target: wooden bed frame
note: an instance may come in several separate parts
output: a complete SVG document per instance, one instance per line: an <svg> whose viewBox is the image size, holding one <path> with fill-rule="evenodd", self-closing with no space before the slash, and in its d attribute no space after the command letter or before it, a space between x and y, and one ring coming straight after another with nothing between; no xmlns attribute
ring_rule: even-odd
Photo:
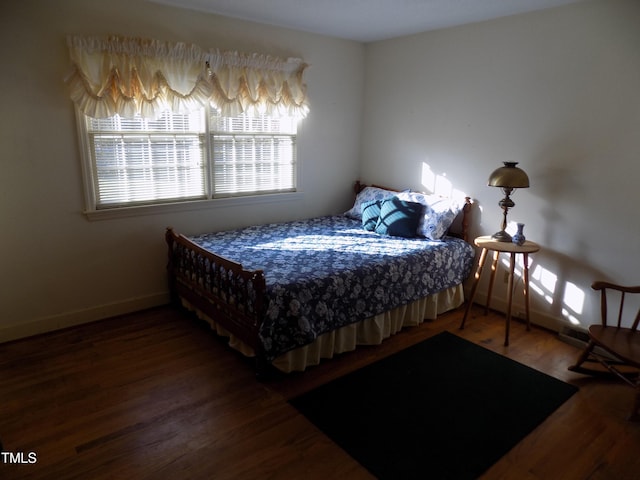
<svg viewBox="0 0 640 480"><path fill-rule="evenodd" d="M269 363L265 358L262 343L259 337L260 326L267 306L265 302L266 284L264 272L260 270L246 271L241 264L227 259L202 248L183 235L175 233L172 227L168 227L165 236L168 247L168 263L167 267L171 299L174 304L181 305L181 298L212 319L229 333L233 335L253 349L255 353L257 373L266 372ZM470 197L466 197L462 212L461 233L449 233L468 242L468 230L472 203ZM356 195L367 186L357 181L353 187ZM394 190L377 185L370 185L375 187Z"/></svg>

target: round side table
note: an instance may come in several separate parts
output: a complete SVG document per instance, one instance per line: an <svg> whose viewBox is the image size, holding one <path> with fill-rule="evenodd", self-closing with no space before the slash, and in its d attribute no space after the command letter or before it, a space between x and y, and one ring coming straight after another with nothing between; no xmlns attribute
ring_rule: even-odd
<svg viewBox="0 0 640 480"><path fill-rule="evenodd" d="M517 254L522 254L524 268L523 272L524 294L526 320L528 331L530 328L529 295L529 274L528 257L530 253L534 253L540 251L540 246L536 243L531 241L527 241L522 245L518 245L514 243L497 241L490 236L481 236L474 239L474 244L482 249L474 279L470 295L460 327L460 330L464 328L469 313L476 293L477 288L487 256L489 251L493 251L493 257L489 287L485 309L485 315L489 309L497 267L498 259L500 253L508 253L510 256L510 263L508 279L508 302L506 315L505 336L504 346L509 346L509 338L513 292L515 263Z"/></svg>

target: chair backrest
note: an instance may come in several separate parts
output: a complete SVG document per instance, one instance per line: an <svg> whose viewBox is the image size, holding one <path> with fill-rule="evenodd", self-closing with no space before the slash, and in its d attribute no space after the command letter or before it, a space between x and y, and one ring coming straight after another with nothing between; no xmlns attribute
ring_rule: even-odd
<svg viewBox="0 0 640 480"><path fill-rule="evenodd" d="M593 289L601 292L601 320L603 326L614 326L613 322L609 323L608 320L609 305L608 300L619 302L615 326L618 328L625 327L637 331L640 320L640 307L637 306L640 299L640 292L640 286L623 286L601 281L597 281L592 284ZM633 317L628 315L629 309L638 309ZM626 302L628 295L635 296L635 301ZM625 323L626 319L633 319L629 328Z"/></svg>

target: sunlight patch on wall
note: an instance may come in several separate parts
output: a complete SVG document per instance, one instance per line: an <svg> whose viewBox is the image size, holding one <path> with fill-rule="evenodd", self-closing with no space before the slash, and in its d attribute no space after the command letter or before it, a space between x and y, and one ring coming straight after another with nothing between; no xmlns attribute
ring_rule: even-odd
<svg viewBox="0 0 640 480"><path fill-rule="evenodd" d="M423 162L422 165L422 171L421 184L426 190L430 192L435 193L436 178L436 174L432 171L430 167L427 163Z"/></svg>
<svg viewBox="0 0 640 480"><path fill-rule="evenodd" d="M535 290L540 296L544 298L547 303L552 304L553 302L553 294L556 290L557 280L557 276L548 270L538 265L535 268L531 277L536 282L532 282L531 288Z"/></svg>
<svg viewBox="0 0 640 480"><path fill-rule="evenodd" d="M457 199L464 199L467 195L463 192L455 188L452 183L447 177L446 173L436 174L426 162L422 162L421 184L427 192L446 197Z"/></svg>
<svg viewBox="0 0 640 480"><path fill-rule="evenodd" d="M577 317L577 315L581 315L583 312L585 297L585 293L573 283L567 281L565 288L563 300L563 306L562 313L572 324L577 325L581 323Z"/></svg>
<svg viewBox="0 0 640 480"><path fill-rule="evenodd" d="M585 293L577 286L573 283L567 282L564 284L560 284L557 275L550 270L535 263L532 267L530 264L529 285L530 293L542 299L550 305L558 302L560 294L562 294L561 303L561 312L563 317L574 325L580 325L579 317L583 312L585 301ZM523 259L522 255L517 255L514 271L515 278L514 288L517 283L521 281L524 269ZM509 256L503 255L501 259L501 265L507 272L509 269Z"/></svg>

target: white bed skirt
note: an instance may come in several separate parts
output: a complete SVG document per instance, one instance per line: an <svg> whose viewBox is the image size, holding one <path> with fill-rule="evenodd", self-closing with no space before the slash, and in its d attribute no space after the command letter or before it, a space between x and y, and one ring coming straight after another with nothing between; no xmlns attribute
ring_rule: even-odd
<svg viewBox="0 0 640 480"><path fill-rule="evenodd" d="M359 345L377 345L406 326L416 326L427 320L434 320L440 314L458 307L464 302L464 293L462 285L458 285L381 314L321 335L311 344L290 351L276 358L272 363L274 367L283 372L303 371L309 366L318 365L322 359L329 359L338 354L353 350ZM236 350L249 357L255 356L253 349L235 337L202 312L195 308L183 299L182 303L184 307L196 313L199 318L208 322L217 334L229 338L229 345Z"/></svg>

